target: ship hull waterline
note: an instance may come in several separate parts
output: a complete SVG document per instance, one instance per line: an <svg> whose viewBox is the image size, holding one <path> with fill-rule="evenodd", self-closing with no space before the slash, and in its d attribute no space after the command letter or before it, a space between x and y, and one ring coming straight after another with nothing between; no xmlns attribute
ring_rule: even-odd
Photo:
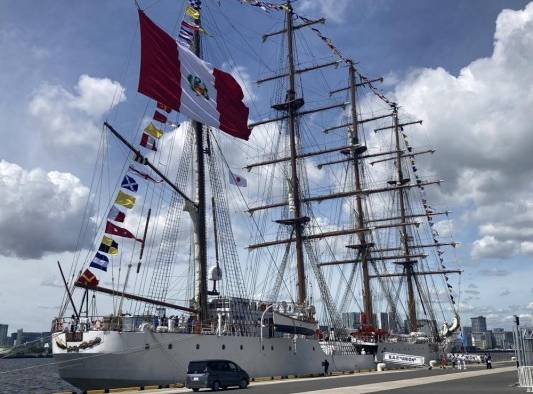
<svg viewBox="0 0 533 394"><path fill-rule="evenodd" d="M330 371L353 371L375 369L374 355L344 354L323 347L318 340L302 338L265 338L241 336L223 336L176 333L95 331L84 332L85 343L100 337L99 343L89 348L70 351L59 346L65 344L65 334L54 334L53 347L54 357L58 363L58 370L61 378L82 390L101 389L134 386L161 385L185 382L188 363L195 360L216 359L227 359L235 362L248 372L251 377L279 376L317 374L323 372L322 362L327 358ZM78 346L82 343L68 342L68 346Z"/></svg>

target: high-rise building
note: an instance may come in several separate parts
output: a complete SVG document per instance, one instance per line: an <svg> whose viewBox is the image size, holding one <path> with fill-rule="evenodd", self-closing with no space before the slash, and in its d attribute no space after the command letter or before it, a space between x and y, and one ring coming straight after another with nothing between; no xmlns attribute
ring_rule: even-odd
<svg viewBox="0 0 533 394"><path fill-rule="evenodd" d="M0 324L0 346L8 346L8 325L6 324Z"/></svg>
<svg viewBox="0 0 533 394"><path fill-rule="evenodd" d="M355 329L360 327L360 313L356 312L345 312L341 314L343 324L346 328Z"/></svg>
<svg viewBox="0 0 533 394"><path fill-rule="evenodd" d="M472 345L477 348L481 350L486 350L494 348L492 338L493 335L492 331L486 331L484 332L472 332Z"/></svg>
<svg viewBox="0 0 533 394"><path fill-rule="evenodd" d="M472 332L474 333L485 332L487 331L486 318L483 316L479 316L477 317L473 317L471 318L472 328Z"/></svg>
<svg viewBox="0 0 533 394"><path fill-rule="evenodd" d="M389 318L389 314L385 312L381 312L380 315L380 323L379 328L383 330L388 331L390 330Z"/></svg>
<svg viewBox="0 0 533 394"><path fill-rule="evenodd" d="M505 337L505 332L503 328L495 328L492 330L493 334L493 342L494 348L500 349L504 349L506 348Z"/></svg>
<svg viewBox="0 0 533 394"><path fill-rule="evenodd" d="M22 344L23 334L23 329L18 329L16 334L16 338L14 344L17 347L21 345Z"/></svg>
<svg viewBox="0 0 533 394"><path fill-rule="evenodd" d="M462 329L462 337L463 345L466 347L472 347L472 327L468 326L463 326Z"/></svg>
<svg viewBox="0 0 533 394"><path fill-rule="evenodd" d="M514 347L514 335L512 331L507 331L503 334L505 334L505 342L504 340L505 347L503 348L508 349L513 349Z"/></svg>

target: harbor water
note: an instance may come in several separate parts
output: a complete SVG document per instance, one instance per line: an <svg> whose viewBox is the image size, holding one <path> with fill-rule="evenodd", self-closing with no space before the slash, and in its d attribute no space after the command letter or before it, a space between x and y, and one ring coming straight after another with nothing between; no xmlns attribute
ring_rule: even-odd
<svg viewBox="0 0 533 394"><path fill-rule="evenodd" d="M73 386L60 379L53 358L27 358L5 359L0 358L0 394L21 394L32 393L47 394L61 392L72 392L77 390Z"/></svg>

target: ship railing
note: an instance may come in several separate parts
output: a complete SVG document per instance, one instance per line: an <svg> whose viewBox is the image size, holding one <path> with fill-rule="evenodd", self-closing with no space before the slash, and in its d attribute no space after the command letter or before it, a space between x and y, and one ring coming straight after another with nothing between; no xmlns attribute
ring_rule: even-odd
<svg viewBox="0 0 533 394"><path fill-rule="evenodd" d="M77 317L62 317L54 319L52 323L52 332L56 333L61 332L68 333L69 335L80 334L87 331L112 331L131 332L152 331L162 333L170 332L177 333L189 333L207 335L236 336L259 336L260 326L259 322L240 322L224 323L219 330L217 322L200 324L185 317L171 318L166 318L162 319L157 316L152 315L140 316L116 316L108 315L106 316L92 316L76 318Z"/></svg>

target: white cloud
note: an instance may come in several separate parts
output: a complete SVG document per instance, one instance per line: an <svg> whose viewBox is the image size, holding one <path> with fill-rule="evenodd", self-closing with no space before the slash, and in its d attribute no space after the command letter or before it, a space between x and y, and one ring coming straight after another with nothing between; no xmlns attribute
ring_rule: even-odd
<svg viewBox="0 0 533 394"><path fill-rule="evenodd" d="M106 78L95 78L82 74L72 92L59 85L43 84L32 96L28 109L36 121L34 126L39 128L38 132L43 134L43 140L48 148L64 153L72 152L81 148L90 149L95 147L94 141L98 134L102 116L119 103L126 99L125 90L119 83Z"/></svg>
<svg viewBox="0 0 533 394"><path fill-rule="evenodd" d="M468 217L473 225L479 224L480 238L474 242L471 252L473 258L506 258L520 253L527 254L533 253L531 225L533 221L533 186L529 181L533 175L533 156L530 151L533 144L533 128L529 116L533 103L533 70L530 66L533 60L533 2L521 11L505 10L500 13L496 23L494 50L490 57L477 59L460 70L457 76L451 74L443 68L417 70L396 86L395 94L398 101L409 115L424 120L424 127L409 129L414 142L424 143L428 133L432 143L439 148L436 159L430 162L431 169L447 180L444 190L447 200L462 204L470 210Z"/></svg>
<svg viewBox="0 0 533 394"><path fill-rule="evenodd" d="M346 11L350 3L350 0L302 0L297 3L297 8L303 12L311 10L315 10L319 12L321 16L326 18L335 22L339 22L343 21L346 15L345 11Z"/></svg>
<svg viewBox="0 0 533 394"><path fill-rule="evenodd" d="M438 222L436 222L434 227L438 232L441 237L452 237L454 228L454 222L451 218L447 220L443 220Z"/></svg>
<svg viewBox="0 0 533 394"><path fill-rule="evenodd" d="M479 275L484 276L494 276L496 277L505 276L509 275L509 271L504 269L498 269L492 268L494 269L483 269L478 271Z"/></svg>
<svg viewBox="0 0 533 394"><path fill-rule="evenodd" d="M507 258L513 255L517 250L517 246L515 242L511 241L500 241L491 235L487 235L473 242L472 248L471 252L472 258L476 259L487 258Z"/></svg>
<svg viewBox="0 0 533 394"><path fill-rule="evenodd" d="M54 252L73 251L76 247L76 239L89 193L88 188L83 185L78 178L71 174L54 171L47 172L38 168L28 171L17 165L1 160L0 165L0 218L0 254L6 256L16 256L24 259L42 257L45 253Z"/></svg>

